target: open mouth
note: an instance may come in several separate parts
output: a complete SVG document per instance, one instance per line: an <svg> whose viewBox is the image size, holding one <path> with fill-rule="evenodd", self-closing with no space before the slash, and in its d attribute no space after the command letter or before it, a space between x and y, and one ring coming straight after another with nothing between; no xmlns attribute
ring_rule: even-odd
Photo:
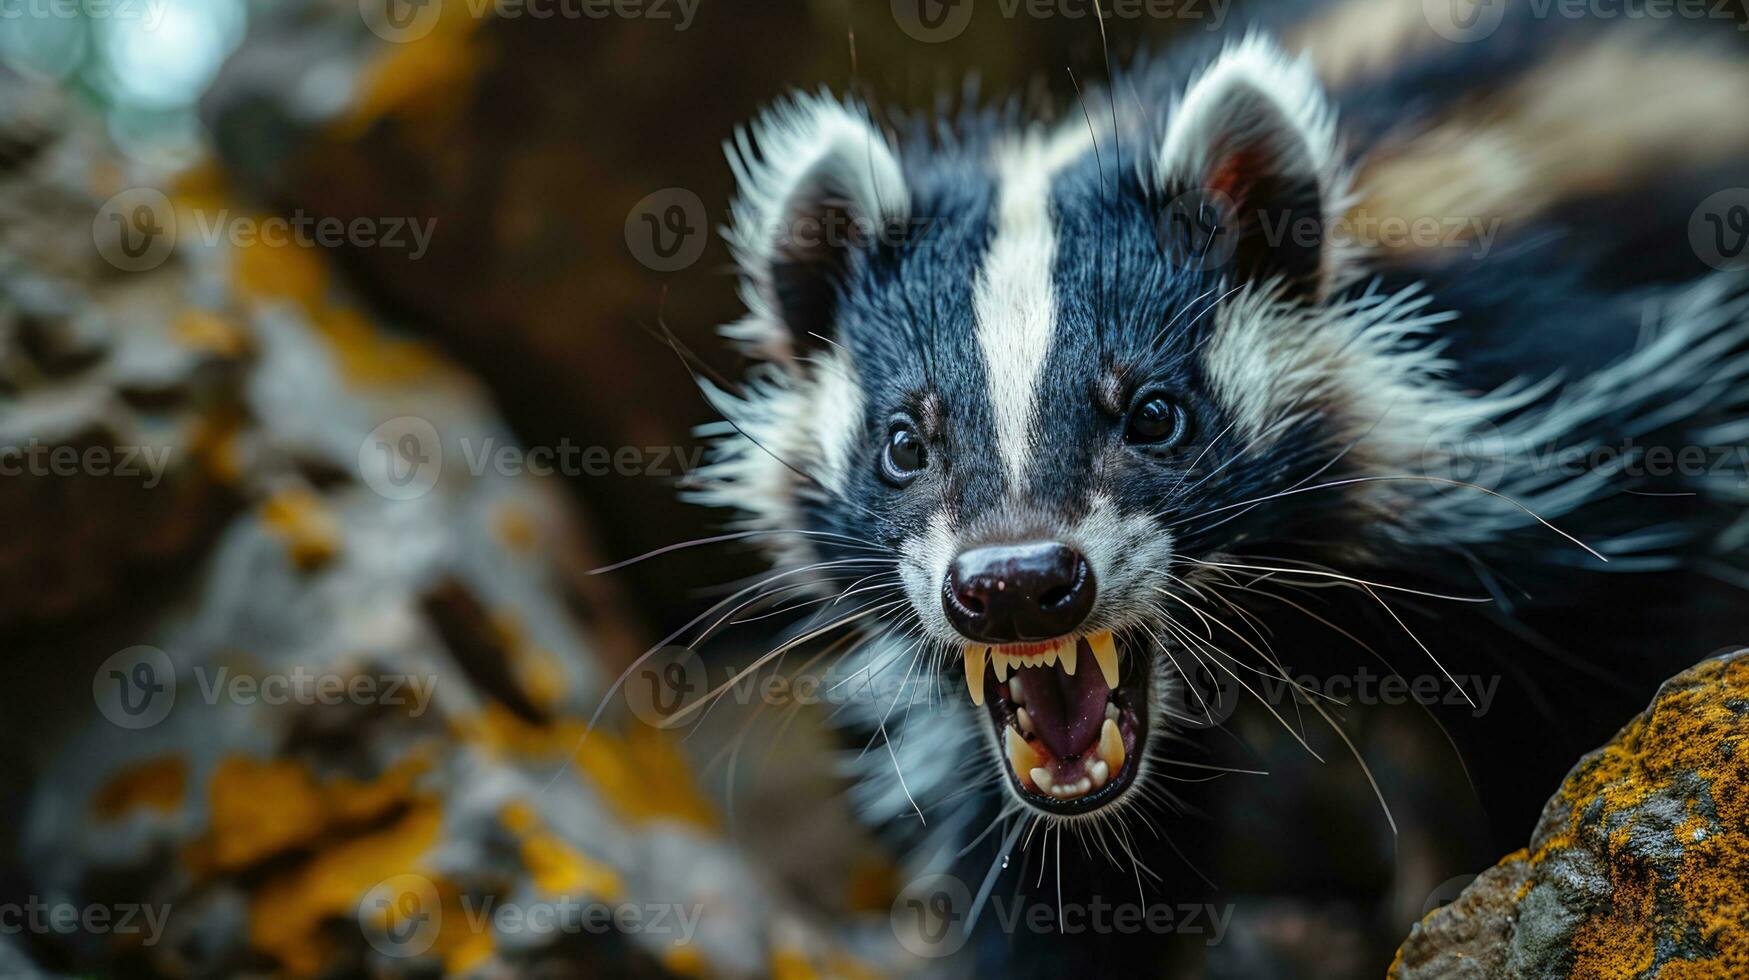
<svg viewBox="0 0 1749 980"><path fill-rule="evenodd" d="M1129 657L1127 676L1121 677L1115 641L1109 630L1039 643L965 646L964 656L968 687L974 703L987 706L1014 786L1023 800L1040 809L1066 815L1093 811L1119 798L1133 780L1139 764L1138 748L1146 732L1145 670L1137 657Z"/></svg>

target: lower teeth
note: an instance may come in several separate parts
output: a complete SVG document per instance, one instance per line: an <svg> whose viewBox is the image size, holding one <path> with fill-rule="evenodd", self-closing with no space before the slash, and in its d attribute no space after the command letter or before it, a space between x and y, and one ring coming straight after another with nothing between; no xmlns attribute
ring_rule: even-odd
<svg viewBox="0 0 1749 980"><path fill-rule="evenodd" d="M1016 710L1014 727L1006 729L1009 744L1008 757L1015 774L1024 786L1029 785L1038 793L1062 800L1075 799L1104 787L1121 767L1123 760L1121 747L1113 752L1112 743L1121 746L1121 736L1117 735L1118 708L1109 701L1106 706L1100 740L1079 758L1083 775L1072 782L1060 782L1056 771L1043 761L1033 747L1036 743L1027 740L1022 734L1035 735L1035 724L1025 707Z"/></svg>

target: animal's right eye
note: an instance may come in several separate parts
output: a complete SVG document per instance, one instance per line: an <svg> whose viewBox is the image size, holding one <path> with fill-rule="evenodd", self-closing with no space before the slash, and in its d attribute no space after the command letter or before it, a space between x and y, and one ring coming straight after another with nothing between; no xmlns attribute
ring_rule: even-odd
<svg viewBox="0 0 1749 980"><path fill-rule="evenodd" d="M896 485L904 485L928 467L928 455L926 446L914 427L906 423L898 423L891 428L881 458L881 468L883 476Z"/></svg>
<svg viewBox="0 0 1749 980"><path fill-rule="evenodd" d="M1187 440L1191 431L1188 415L1181 403L1165 394L1150 393L1138 401L1132 410L1126 424L1125 438L1133 445L1147 446L1156 449L1174 448Z"/></svg>

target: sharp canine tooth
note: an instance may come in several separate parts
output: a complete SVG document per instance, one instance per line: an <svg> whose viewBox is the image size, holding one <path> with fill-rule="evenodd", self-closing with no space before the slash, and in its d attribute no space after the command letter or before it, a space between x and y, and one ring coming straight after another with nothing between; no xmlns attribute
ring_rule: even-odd
<svg viewBox="0 0 1749 980"><path fill-rule="evenodd" d="M1051 774L1046 768L1036 767L1030 770L1029 776L1036 787L1042 791L1047 792L1052 791L1053 779Z"/></svg>
<svg viewBox="0 0 1749 980"><path fill-rule="evenodd" d="M1077 664L1078 650L1077 642L1073 637L1062 642L1053 656L1053 660L1059 657L1064 674L1072 676L1075 672Z"/></svg>
<svg viewBox="0 0 1749 980"><path fill-rule="evenodd" d="M1119 716L1119 712L1115 704L1108 702L1105 707L1105 718L1114 721L1118 720Z"/></svg>
<svg viewBox="0 0 1749 980"><path fill-rule="evenodd" d="M1125 751L1121 735L1115 722L1109 719L1103 721L1098 748L1099 758L1107 765L1113 774L1121 771L1125 758Z"/></svg>
<svg viewBox="0 0 1749 980"><path fill-rule="evenodd" d="M1119 682L1118 658L1112 633L1108 630L1096 633L1087 637L1088 644L1109 688L1116 689Z"/></svg>
<svg viewBox="0 0 1749 980"><path fill-rule="evenodd" d="M1031 717L1024 707L1017 710L1017 724L1021 731L1027 733L1032 733L1034 729Z"/></svg>
<svg viewBox="0 0 1749 980"><path fill-rule="evenodd" d="M964 663L968 688L973 703L982 706L985 702L984 688L985 670L989 648L985 646L968 644L964 649Z"/></svg>
<svg viewBox="0 0 1749 980"><path fill-rule="evenodd" d="M1012 768L1018 776L1035 769L1042 760L1029 743L1014 728L1005 728L1006 751Z"/></svg>

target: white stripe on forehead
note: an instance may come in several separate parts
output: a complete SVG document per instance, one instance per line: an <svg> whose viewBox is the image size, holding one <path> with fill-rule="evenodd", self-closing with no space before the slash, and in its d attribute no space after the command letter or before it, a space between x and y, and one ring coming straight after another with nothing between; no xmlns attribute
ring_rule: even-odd
<svg viewBox="0 0 1749 980"><path fill-rule="evenodd" d="M1055 297L1053 277L1057 237L1050 202L1054 177L1092 148L1091 136L1086 127L1064 126L1051 136L1036 128L997 147L992 160L997 197L989 249L973 295L977 338L984 355L999 452L1013 488L1022 485L1032 453L1031 429L1036 410L1038 377L1055 333Z"/></svg>

